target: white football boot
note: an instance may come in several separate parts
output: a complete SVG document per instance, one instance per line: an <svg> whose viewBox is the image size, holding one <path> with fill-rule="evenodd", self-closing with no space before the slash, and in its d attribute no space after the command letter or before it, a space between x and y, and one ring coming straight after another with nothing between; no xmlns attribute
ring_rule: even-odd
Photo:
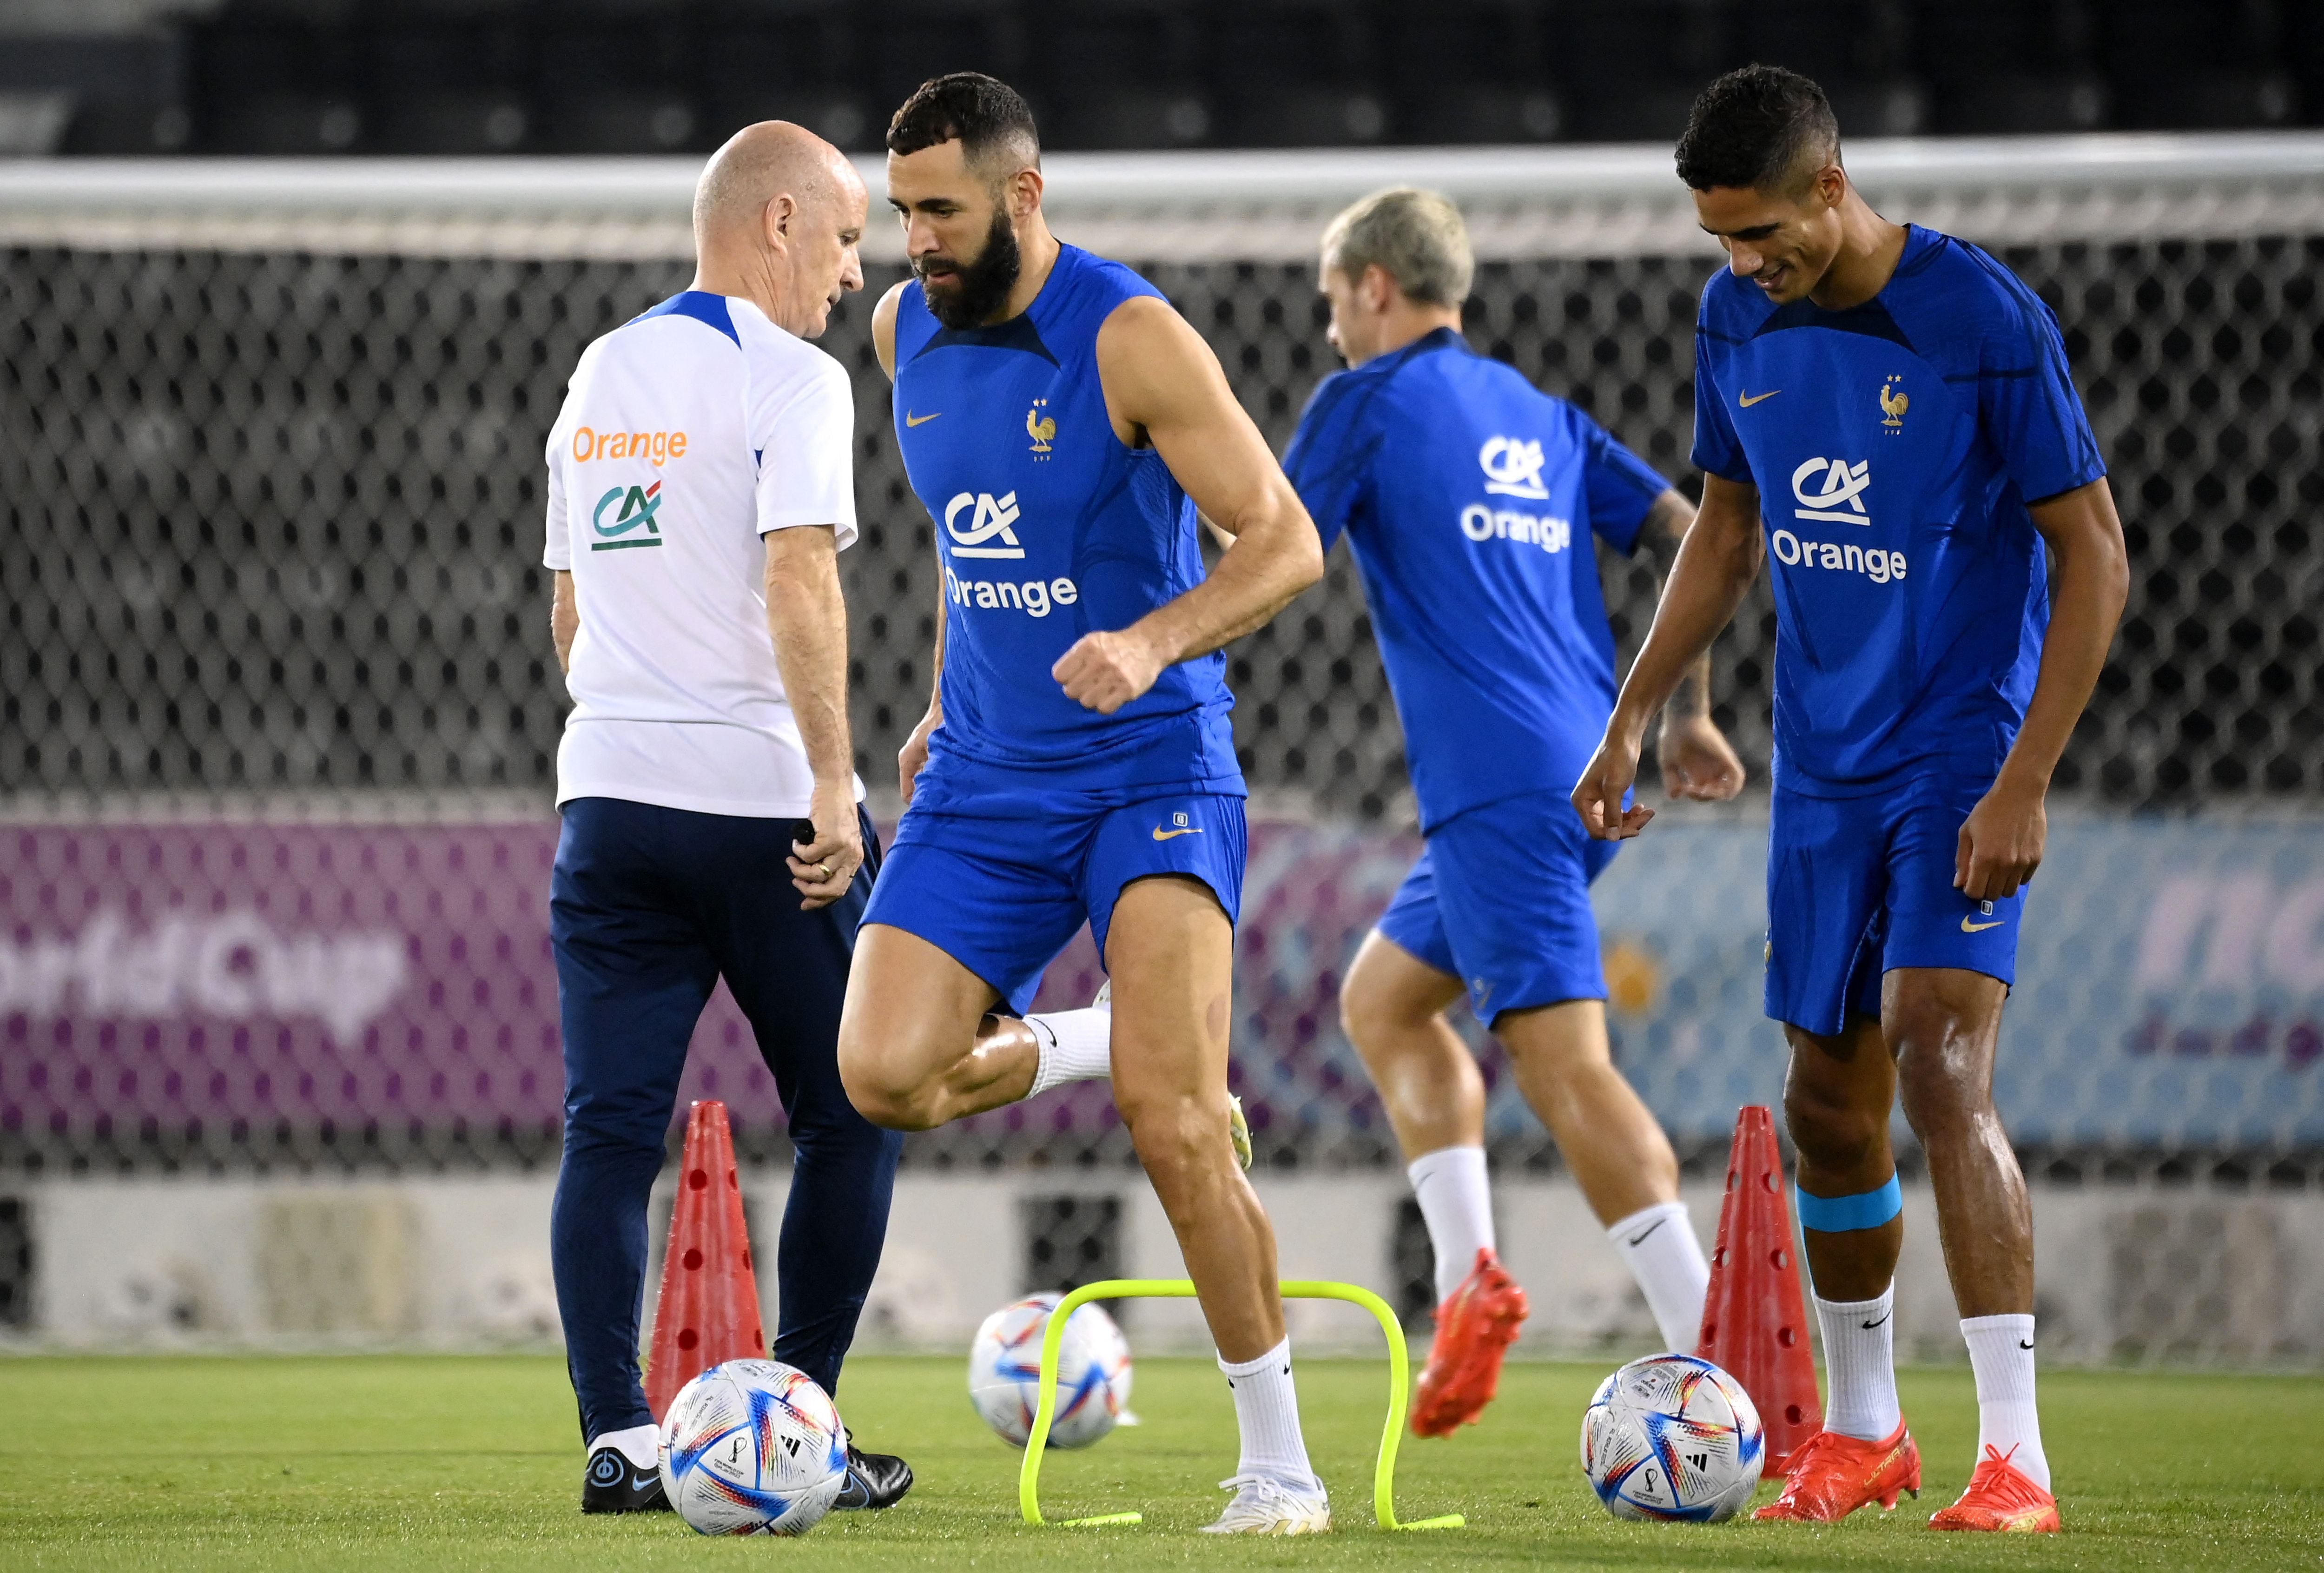
<svg viewBox="0 0 2324 1573"><path fill-rule="evenodd" d="M1310 1494L1296 1492L1271 1476L1241 1475L1222 1482L1220 1487L1236 1492L1219 1519L1201 1532L1221 1534L1296 1535L1327 1532L1331 1526L1328 1497L1320 1486Z"/></svg>
<svg viewBox="0 0 2324 1573"><path fill-rule="evenodd" d="M1250 1129L1240 1096L1230 1093L1229 1110L1231 1142L1240 1167L1247 1171L1251 1168L1254 1156ZM1092 1000L1090 1008L1111 1012L1111 981L1109 977L1102 985Z"/></svg>

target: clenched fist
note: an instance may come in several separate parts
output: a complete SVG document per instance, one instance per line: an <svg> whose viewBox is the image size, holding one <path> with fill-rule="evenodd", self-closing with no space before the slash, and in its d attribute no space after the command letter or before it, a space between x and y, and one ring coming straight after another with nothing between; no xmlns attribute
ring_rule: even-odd
<svg viewBox="0 0 2324 1573"><path fill-rule="evenodd" d="M1135 630L1092 633L1078 640L1053 666L1052 674L1070 699L1101 714L1111 715L1148 691L1157 679L1166 662Z"/></svg>

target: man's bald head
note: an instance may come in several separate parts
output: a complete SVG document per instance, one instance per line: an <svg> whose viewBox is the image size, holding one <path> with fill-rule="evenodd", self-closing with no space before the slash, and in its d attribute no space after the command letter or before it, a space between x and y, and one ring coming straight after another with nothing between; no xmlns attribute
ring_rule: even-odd
<svg viewBox="0 0 2324 1573"><path fill-rule="evenodd" d="M777 325L803 338L819 337L842 294L863 286L858 249L869 199L860 176L838 149L797 125L772 120L748 126L729 139L709 161L696 184L693 218L697 260L696 289L751 300Z"/></svg>
<svg viewBox="0 0 2324 1573"><path fill-rule="evenodd" d="M763 222L766 207L778 197L788 195L801 209L820 209L862 188L852 164L837 148L802 126L781 120L752 124L735 134L713 155L697 181L693 211L693 226L698 247L739 230L754 232Z"/></svg>

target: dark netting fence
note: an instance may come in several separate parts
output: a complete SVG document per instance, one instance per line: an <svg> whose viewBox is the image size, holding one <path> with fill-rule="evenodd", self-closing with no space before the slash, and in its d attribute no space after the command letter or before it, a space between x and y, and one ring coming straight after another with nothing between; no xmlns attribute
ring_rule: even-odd
<svg viewBox="0 0 2324 1573"><path fill-rule="evenodd" d="M549 646L540 498L543 442L581 347L687 282L680 262L311 248L16 245L0 252L0 485L11 536L0 597L0 791L8 805L0 904L0 1143L12 1167L60 1169L531 1167L554 1158L560 1078L542 895L555 831L548 809L565 699ZM2013 1009L2025 1049L2005 1092L2014 1131L2069 1174L2224 1172L2308 1184L2323 1143L2324 865L2312 834L2265 839L2324 791L2318 608L2323 606L2324 244L2305 222L2218 239L2071 239L2013 244L2001 254L2055 307L2124 511L2135 574L2122 638L2063 766L2054 930L2034 948L2061 981L2051 1016ZM1345 552L1323 585L1232 652L1238 737L1259 810L1241 954L1237 1072L1269 1163L1380 1162L1392 1144L1336 1019L1336 974L1416 849L1396 717ZM1604 893L1623 1061L1690 1152L1717 1152L1737 1102L1771 1099L1781 1052L1757 1013L1756 840L1748 806L1628 852ZM1692 322L1709 259L1670 246L1639 254L1488 261L1467 318L1471 342L1582 405L1682 485L1690 485ZM925 705L936 580L930 521L905 484L866 328L885 264L824 341L856 375L862 537L844 558L860 769L876 791L892 788L893 752ZM1279 449L1331 357L1305 264L1179 259L1146 270L1216 347L1240 395ZM1103 1090L1084 1088L913 1141L913 1162L969 1166L1129 1160ZM699 1033L687 1093L728 1100L747 1152L780 1152L779 1113L741 1018L721 995ZM1762 590L1718 648L1717 708L1756 773L1766 766L1774 614ZM1528 1164L1552 1161L1489 1050L1497 1148ZM1653 610L1651 574L1607 560L1609 599L1626 660ZM1100 977L1085 937L1051 975L1047 1003L1073 1002ZM2151 810L2236 810L2190 828Z"/></svg>
<svg viewBox="0 0 2324 1573"><path fill-rule="evenodd" d="M548 790L564 697L546 642L540 509L541 445L581 347L686 282L682 264L15 249L0 254L0 484L12 534L0 665L7 673L0 793L57 800L133 794L503 789ZM2324 705L2319 696L2324 407L2324 240L2257 239L2008 248L2005 258L2056 308L2123 505L2135 573L2121 642L2059 779L2062 790L2128 809L2311 795L2324 786ZM1689 480L1692 320L1704 261L1646 257L1486 264L1468 319L1471 341L1588 409L1677 480ZM1364 819L1407 812L1397 726L1352 573L1340 553L1326 584L1234 651L1240 744L1253 788ZM929 520L905 484L867 334L870 301L896 275L879 269L824 342L857 373L863 537L846 558L861 769L879 785L925 699L935 576ZM1279 447L1330 357L1308 268L1214 263L1148 269L1219 351L1241 398ZM1719 711L1755 763L1765 763L1774 614L1761 596L1720 647ZM1652 611L1651 575L1609 562L1609 602L1627 652Z"/></svg>

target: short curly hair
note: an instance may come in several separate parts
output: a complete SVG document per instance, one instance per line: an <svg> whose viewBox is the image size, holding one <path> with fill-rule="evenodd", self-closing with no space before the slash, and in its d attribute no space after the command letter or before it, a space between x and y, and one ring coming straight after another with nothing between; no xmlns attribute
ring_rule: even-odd
<svg viewBox="0 0 2324 1573"><path fill-rule="evenodd" d="M1790 190L1812 171L1840 161L1839 125L1824 93L1812 79L1779 67L1752 64L1720 76L1696 98L1675 151L1676 171L1688 187L1699 190L1729 187L1771 190Z"/></svg>
<svg viewBox="0 0 2324 1573"><path fill-rule="evenodd" d="M893 153L905 156L949 141L960 141L966 162L990 171L1002 162L1010 166L1002 174L1028 166L1039 167L1040 144L1034 117L1025 99L1008 85L980 72L956 72L931 79L917 88L896 112L885 136L885 146Z"/></svg>

